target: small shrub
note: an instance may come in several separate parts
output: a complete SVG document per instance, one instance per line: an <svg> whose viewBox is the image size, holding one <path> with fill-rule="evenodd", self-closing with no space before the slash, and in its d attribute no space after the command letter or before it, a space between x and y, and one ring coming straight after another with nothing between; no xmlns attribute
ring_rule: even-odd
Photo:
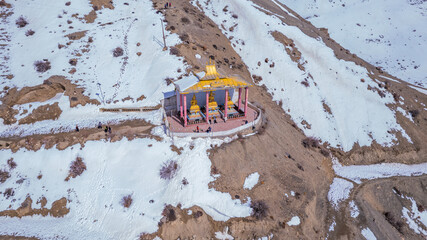
<svg viewBox="0 0 427 240"><path fill-rule="evenodd" d="M182 180L182 183L184 186L189 184L188 180L184 177Z"/></svg>
<svg viewBox="0 0 427 240"><path fill-rule="evenodd" d="M258 220L265 218L267 215L268 207L264 201L253 201L250 206L252 209L253 210L251 216L255 217Z"/></svg>
<svg viewBox="0 0 427 240"><path fill-rule="evenodd" d="M185 17L182 17L181 20L182 23L187 24L191 21L187 18Z"/></svg>
<svg viewBox="0 0 427 240"><path fill-rule="evenodd" d="M11 188L7 188L3 194L4 198L5 196L7 200L8 198L14 196L14 190Z"/></svg>
<svg viewBox="0 0 427 240"><path fill-rule="evenodd" d="M236 19L238 18L238 15L236 14L232 14L232 17Z"/></svg>
<svg viewBox="0 0 427 240"><path fill-rule="evenodd" d="M179 55L180 53L179 49L175 47L171 47L170 50L170 54L173 55Z"/></svg>
<svg viewBox="0 0 427 240"><path fill-rule="evenodd" d="M397 230L401 233L402 233L402 231L403 223L400 221L395 219L391 212L385 212L384 215L385 219Z"/></svg>
<svg viewBox="0 0 427 240"><path fill-rule="evenodd" d="M177 170L178 166L178 165L175 160L170 160L166 162L165 162L161 168L160 171L160 177L163 179L169 180L173 178Z"/></svg>
<svg viewBox="0 0 427 240"><path fill-rule="evenodd" d="M30 36L34 35L35 31L31 30L33 29L28 29L30 30L27 30L25 34L27 37Z"/></svg>
<svg viewBox="0 0 427 240"><path fill-rule="evenodd" d="M260 83L258 82L262 81L263 78L260 76L256 75L252 75L252 77L255 83Z"/></svg>
<svg viewBox="0 0 427 240"><path fill-rule="evenodd" d="M315 148L319 147L320 143L319 145L319 140L316 138L312 137L308 137L302 140L302 145L306 148L311 148L311 147Z"/></svg>
<svg viewBox="0 0 427 240"><path fill-rule="evenodd" d="M304 171L304 169L302 165L298 163L297 162L297 166L299 170Z"/></svg>
<svg viewBox="0 0 427 240"><path fill-rule="evenodd" d="M412 118L416 118L419 114L419 110L410 110L409 113L411 114Z"/></svg>
<svg viewBox="0 0 427 240"><path fill-rule="evenodd" d="M0 183L4 183L10 176L9 172L8 172L4 170L0 170Z"/></svg>
<svg viewBox="0 0 427 240"><path fill-rule="evenodd" d="M166 78L165 80L167 84L168 87L172 82L173 84L173 78L168 78L170 77Z"/></svg>
<svg viewBox="0 0 427 240"><path fill-rule="evenodd" d="M184 43L185 42L189 40L189 35L186 33L181 34L179 35L180 41L181 39Z"/></svg>
<svg viewBox="0 0 427 240"><path fill-rule="evenodd" d="M12 169L16 168L17 164L13 161L13 158L11 158L7 160L7 163L10 169Z"/></svg>
<svg viewBox="0 0 427 240"><path fill-rule="evenodd" d="M25 27L28 23L26 19L22 16L20 16L16 21L16 25L20 28L21 28Z"/></svg>
<svg viewBox="0 0 427 240"><path fill-rule="evenodd" d="M118 47L113 50L113 55L114 57L118 57L123 56L124 52L124 50L120 47Z"/></svg>
<svg viewBox="0 0 427 240"><path fill-rule="evenodd" d="M305 80L300 83L306 87L309 87L309 82Z"/></svg>
<svg viewBox="0 0 427 240"><path fill-rule="evenodd" d="M176 220L176 216L175 211L171 205L169 205L165 207L162 213L163 216L166 217L166 221L169 222L175 221Z"/></svg>
<svg viewBox="0 0 427 240"><path fill-rule="evenodd" d="M69 62L70 65L75 66L77 65L77 59L70 59Z"/></svg>
<svg viewBox="0 0 427 240"><path fill-rule="evenodd" d="M326 149L322 148L320 151L321 154L325 157L329 157L330 152Z"/></svg>
<svg viewBox="0 0 427 240"><path fill-rule="evenodd" d="M131 205L133 201L132 197L130 196L132 195L127 195L123 197L121 201L121 205L126 208L129 208Z"/></svg>
<svg viewBox="0 0 427 240"><path fill-rule="evenodd" d="M193 216L193 217L197 219L198 218L202 216L203 216L203 212L202 211L198 211L194 213Z"/></svg>
<svg viewBox="0 0 427 240"><path fill-rule="evenodd" d="M64 180L68 181L70 178L70 177L74 178L81 175L86 169L86 166L81 157L77 157L76 160L71 163L68 177Z"/></svg>
<svg viewBox="0 0 427 240"><path fill-rule="evenodd" d="M37 72L43 73L44 72L49 71L47 70L51 69L51 65L49 61L48 60L44 60L42 61L36 61L34 64L35 67Z"/></svg>

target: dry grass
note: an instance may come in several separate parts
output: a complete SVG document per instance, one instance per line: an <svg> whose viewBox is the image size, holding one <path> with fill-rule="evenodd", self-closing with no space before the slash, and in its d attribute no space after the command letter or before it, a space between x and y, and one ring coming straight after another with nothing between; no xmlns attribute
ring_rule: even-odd
<svg viewBox="0 0 427 240"><path fill-rule="evenodd" d="M28 23L28 21L22 16L20 16L16 21L16 25L20 28L21 28L25 27Z"/></svg>
<svg viewBox="0 0 427 240"><path fill-rule="evenodd" d="M13 161L13 158L11 158L7 160L7 163L10 169L12 169L16 168L17 164Z"/></svg>
<svg viewBox="0 0 427 240"><path fill-rule="evenodd" d="M10 197L14 196L14 190L11 188L7 188L3 194L3 196L7 199Z"/></svg>
<svg viewBox="0 0 427 240"><path fill-rule="evenodd" d="M118 57L123 56L124 52L124 50L120 47L118 47L113 50L113 55L114 57Z"/></svg>
<svg viewBox="0 0 427 240"><path fill-rule="evenodd" d="M414 109L416 110L411 110L410 109L409 114L411 114L412 118L416 118L419 114L420 113L419 110Z"/></svg>
<svg viewBox="0 0 427 240"><path fill-rule="evenodd" d="M9 172L8 172L4 170L0 170L0 183L4 183L10 176Z"/></svg>
<svg viewBox="0 0 427 240"><path fill-rule="evenodd" d="M180 52L178 48L174 47L170 47L170 54L172 55L176 55L176 56L180 55Z"/></svg>
<svg viewBox="0 0 427 240"><path fill-rule="evenodd" d="M251 201L251 206L250 206L252 209L253 210L251 216L255 217L258 220L265 218L267 215L268 207L264 201L253 201L252 203Z"/></svg>
<svg viewBox="0 0 427 240"><path fill-rule="evenodd" d="M48 71L50 68L51 70L51 64L48 60L45 60L41 61L36 61L34 64L36 71L42 73Z"/></svg>
<svg viewBox="0 0 427 240"><path fill-rule="evenodd" d="M33 29L28 29L30 30L27 30L25 34L27 37L30 36L34 35L35 31L31 30Z"/></svg>
<svg viewBox="0 0 427 240"><path fill-rule="evenodd" d="M306 80L305 80L300 83L306 87L309 87L309 82Z"/></svg>
<svg viewBox="0 0 427 240"><path fill-rule="evenodd" d="M121 205L126 208L129 208L131 205L133 201L132 197L130 196L132 195L127 195L123 197L121 201Z"/></svg>
<svg viewBox="0 0 427 240"><path fill-rule="evenodd" d="M81 175L86 169L86 166L81 157L77 157L76 160L71 163L70 167L69 174L65 180L66 181L67 181L71 178L74 178Z"/></svg>
<svg viewBox="0 0 427 240"><path fill-rule="evenodd" d="M169 180L173 178L174 177L176 172L178 168L178 166L177 162L173 160L168 160L170 161L165 162L160 170L160 177L163 179Z"/></svg>
<svg viewBox="0 0 427 240"><path fill-rule="evenodd" d="M69 62L70 65L75 66L77 65L77 59L73 58L75 59L70 59Z"/></svg>
<svg viewBox="0 0 427 240"><path fill-rule="evenodd" d="M402 230L403 224L404 226L403 222L398 219L396 220L392 214L393 213L387 212L385 212L384 215L385 219L398 231L401 233L403 233Z"/></svg>
<svg viewBox="0 0 427 240"><path fill-rule="evenodd" d="M177 218L175 212L175 211L171 205L167 205L164 209L162 213L163 216L166 217L166 221L169 222L175 221Z"/></svg>
<svg viewBox="0 0 427 240"><path fill-rule="evenodd" d="M184 177L182 180L182 183L184 186L189 184L188 180Z"/></svg>
<svg viewBox="0 0 427 240"><path fill-rule="evenodd" d="M330 153L329 150L322 148L321 147L320 153L325 157L329 157Z"/></svg>
<svg viewBox="0 0 427 240"><path fill-rule="evenodd" d="M312 137L308 137L302 140L302 145L306 148L318 148L320 146L319 139Z"/></svg>

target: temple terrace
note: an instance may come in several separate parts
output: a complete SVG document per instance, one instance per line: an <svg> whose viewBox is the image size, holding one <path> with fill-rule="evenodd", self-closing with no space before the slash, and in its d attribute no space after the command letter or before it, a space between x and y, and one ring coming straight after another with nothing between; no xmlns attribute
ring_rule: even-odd
<svg viewBox="0 0 427 240"><path fill-rule="evenodd" d="M167 121L167 125L172 132L217 132L226 131L253 123L257 118L259 114L257 108L250 104L248 100L249 94L249 88L253 85L237 76L223 76L217 72L215 65L211 63L206 65L206 70L198 73L193 73L189 76L180 80L174 82L175 87L175 91L165 93L164 105ZM244 94L244 102L242 98Z"/></svg>

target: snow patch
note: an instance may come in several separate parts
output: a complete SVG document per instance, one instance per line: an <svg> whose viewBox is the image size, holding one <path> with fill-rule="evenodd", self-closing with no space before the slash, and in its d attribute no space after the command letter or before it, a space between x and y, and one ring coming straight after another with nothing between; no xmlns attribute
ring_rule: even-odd
<svg viewBox="0 0 427 240"><path fill-rule="evenodd" d="M350 182L346 180L339 178L334 178L333 182L330 187L330 189L328 193L328 199L336 210L340 209L339 208L339 203L344 200L348 198L352 189L354 185Z"/></svg>
<svg viewBox="0 0 427 240"><path fill-rule="evenodd" d="M369 228L364 228L363 230L362 228L361 234L368 240L375 240L377 239L373 233Z"/></svg>
<svg viewBox="0 0 427 240"><path fill-rule="evenodd" d="M290 221L289 221L286 223L290 226L296 226L300 224L300 218L297 216L293 216L295 217L292 217Z"/></svg>
<svg viewBox="0 0 427 240"><path fill-rule="evenodd" d="M427 163L409 165L397 163L385 163L369 165L355 165L345 166L341 165L337 159L333 157L333 168L336 174L341 177L351 180L359 184L365 179L370 180L368 179L386 178L396 176L419 176L427 173Z"/></svg>
<svg viewBox="0 0 427 240"><path fill-rule="evenodd" d="M352 218L355 218L359 216L359 210L355 202L353 201L355 200L349 202L350 211L350 214Z"/></svg>
<svg viewBox="0 0 427 240"><path fill-rule="evenodd" d="M411 197L406 196L405 198L410 200L411 202L411 208L409 209L405 207L403 207L402 212L402 214L410 228L416 233L418 234L422 234L427 237L427 210L420 211L418 208L416 201Z"/></svg>
<svg viewBox="0 0 427 240"><path fill-rule="evenodd" d="M245 180L243 187L244 189L248 189L250 190L257 184L259 180L259 176L260 176L258 172L253 172L255 173L250 174Z"/></svg>
<svg viewBox="0 0 427 240"><path fill-rule="evenodd" d="M215 232L215 237L220 240L233 240L234 238L234 237L228 234L228 227L225 227L224 231L222 232Z"/></svg>

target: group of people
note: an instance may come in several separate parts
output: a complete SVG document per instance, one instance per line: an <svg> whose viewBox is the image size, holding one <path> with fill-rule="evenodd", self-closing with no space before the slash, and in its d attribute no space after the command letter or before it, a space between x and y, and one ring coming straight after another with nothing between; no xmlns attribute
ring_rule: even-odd
<svg viewBox="0 0 427 240"><path fill-rule="evenodd" d="M216 116L213 116L213 123L216 124L217 122ZM209 120L209 124L212 124L212 122L210 118Z"/></svg>
<svg viewBox="0 0 427 240"><path fill-rule="evenodd" d="M166 2L165 7L166 8L171 8L171 3L170 2Z"/></svg>
<svg viewBox="0 0 427 240"><path fill-rule="evenodd" d="M196 132L199 133L200 131L204 131L200 129L199 130L199 126L196 126ZM208 133L212 131L212 128L209 126L206 131Z"/></svg>
<svg viewBox="0 0 427 240"><path fill-rule="evenodd" d="M106 134L107 132L111 134L111 127L109 126L105 126L104 131ZM98 129L102 129L102 125L100 121L98 124Z"/></svg>
<svg viewBox="0 0 427 240"><path fill-rule="evenodd" d="M105 126L104 131L106 134L107 132L111 134L112 131L110 126L106 125L108 126ZM98 124L98 129L102 129L102 124L100 121ZM77 124L75 130L77 132L81 131L80 130L78 126Z"/></svg>

